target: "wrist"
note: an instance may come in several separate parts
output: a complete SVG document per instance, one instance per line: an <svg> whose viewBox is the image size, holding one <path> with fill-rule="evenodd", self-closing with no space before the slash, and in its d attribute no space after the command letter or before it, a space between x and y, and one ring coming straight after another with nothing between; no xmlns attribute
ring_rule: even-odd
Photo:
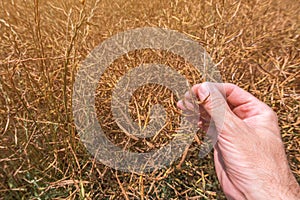
<svg viewBox="0 0 300 200"><path fill-rule="evenodd" d="M285 175L287 176L275 180L273 176L273 180L269 179L265 179L265 181L258 181L256 180L252 185L247 187L243 192L244 195L246 200L263 200L267 199L278 200L296 200L300 199L300 187L296 180L291 171L290 171Z"/></svg>
<svg viewBox="0 0 300 200"><path fill-rule="evenodd" d="M292 200L296 200L300 199L300 187L292 173L291 171L290 174L290 178L289 182L285 185L282 186L282 192L280 192L279 196L281 199Z"/></svg>

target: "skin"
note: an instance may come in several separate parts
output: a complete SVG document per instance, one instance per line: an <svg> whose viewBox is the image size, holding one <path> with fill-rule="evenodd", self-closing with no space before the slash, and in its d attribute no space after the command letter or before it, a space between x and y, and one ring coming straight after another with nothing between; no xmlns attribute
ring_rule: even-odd
<svg viewBox="0 0 300 200"><path fill-rule="evenodd" d="M289 167L281 137L280 130L276 113L268 106L249 93L235 85L227 83L212 83L206 82L192 87L192 92L201 102L200 115L203 115L202 120L207 121L209 115L214 122L216 128L214 131L218 138L217 142L214 148L214 159L216 172L223 191L228 199L251 199L255 200L266 199L282 199L286 200L293 199L300 199L300 188ZM186 93L184 100L178 101L178 107L183 110L189 110L192 106L190 93ZM221 114L222 108L225 113ZM200 122L199 125L205 124Z"/></svg>

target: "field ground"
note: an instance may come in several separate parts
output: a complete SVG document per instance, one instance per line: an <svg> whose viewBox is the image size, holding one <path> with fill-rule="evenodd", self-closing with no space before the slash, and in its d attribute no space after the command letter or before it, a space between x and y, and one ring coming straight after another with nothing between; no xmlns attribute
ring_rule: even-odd
<svg viewBox="0 0 300 200"><path fill-rule="evenodd" d="M86 150L80 140L73 123L71 106L72 86L76 72L88 53L102 41L119 32L139 27L160 27L176 30L185 34L201 44L211 56L221 72L223 81L234 83L250 92L273 108L278 115L283 139L291 168L298 181L300 181L300 133L299 129L300 55L300 2L292 0L262 0L258 1L218 0L178 0L174 1L154 0L137 1L131 0L71 0L34 0L30 1L14 0L0 0L0 192L0 199L185 199L225 199L214 171L213 154L211 153L203 159L198 158L199 146L196 140L190 147L184 160L180 159L170 167L142 175L119 172L95 161ZM148 106L163 101L171 116L163 133L151 145L142 140L135 143L123 134L112 119L109 103L114 84L126 71L140 63L158 62L167 64L182 73L192 84L203 81L201 74L179 58L166 52L154 51L146 49L128 53L114 62L99 81L97 106L99 120L108 137L120 146L128 143L132 151L144 151L158 147L169 140L178 118L176 100L169 91L156 85L148 85L136 91L132 100L132 117L144 123L147 116Z"/></svg>

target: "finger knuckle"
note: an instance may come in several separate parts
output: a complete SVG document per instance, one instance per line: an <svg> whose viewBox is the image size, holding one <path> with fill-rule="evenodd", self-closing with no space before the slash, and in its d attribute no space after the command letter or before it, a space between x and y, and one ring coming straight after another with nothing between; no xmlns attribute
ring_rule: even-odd
<svg viewBox="0 0 300 200"><path fill-rule="evenodd" d="M273 120L278 120L278 117L275 111L270 108L270 109L267 110L265 114L267 117Z"/></svg>

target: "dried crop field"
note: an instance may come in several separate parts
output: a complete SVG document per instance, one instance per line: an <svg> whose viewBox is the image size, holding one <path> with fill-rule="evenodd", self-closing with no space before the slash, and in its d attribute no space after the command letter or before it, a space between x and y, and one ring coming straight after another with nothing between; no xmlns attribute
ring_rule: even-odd
<svg viewBox="0 0 300 200"><path fill-rule="evenodd" d="M141 27L158 27L171 29L183 33L203 46L211 56L222 74L223 82L234 83L250 92L273 108L278 115L283 139L290 166L298 181L300 181L300 120L299 116L300 72L300 2L295 0L190 0L176 0L172 1L156 0L135 1L131 0L65 0L0 0L0 167L0 199L199 199L225 199L220 187L215 173L212 152L202 159L198 157L201 134L197 137L183 157L170 166L147 174L131 174L112 169L96 161L88 152L82 143L73 123L72 106L72 92L75 75L81 64L91 50L104 40L119 32ZM120 146L136 152L144 152L158 148L170 141L179 121L179 111L176 107L176 97L167 89L158 85L147 85L138 89L134 94L130 104L132 118L142 125L146 124L150 106L160 102L167 110L168 117L165 127L159 136L148 141L142 139L134 140L122 132L113 119L110 108L112 90L119 79L129 70L143 63L160 63L168 65L183 75L193 84L203 81L202 74L179 57L164 51L146 49L132 52L117 59L105 72L99 81L96 105L100 124L110 140Z"/></svg>

